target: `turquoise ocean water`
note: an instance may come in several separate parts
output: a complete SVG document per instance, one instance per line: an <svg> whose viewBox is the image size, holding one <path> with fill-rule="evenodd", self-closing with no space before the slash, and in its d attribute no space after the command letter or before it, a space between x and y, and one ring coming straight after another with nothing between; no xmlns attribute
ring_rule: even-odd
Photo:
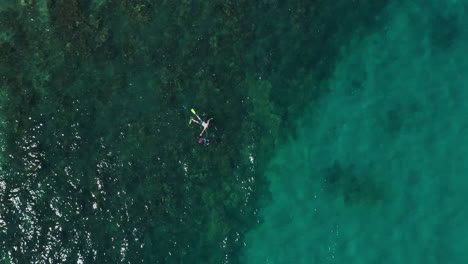
<svg viewBox="0 0 468 264"><path fill-rule="evenodd" d="M246 263L464 263L468 260L465 249L468 244L466 233L468 212L466 205L467 180L465 176L468 169L467 155L468 129L466 76L468 61L465 55L467 39L466 1L427 1L390 4L379 17L384 21L374 33L356 36L340 49L340 57L330 78L323 84L331 91L319 102L308 105L303 116L297 119L298 137L283 146L276 152L267 172L273 201L262 210L263 223L248 235L245 258Z"/></svg>
<svg viewBox="0 0 468 264"><path fill-rule="evenodd" d="M376 263L466 263L468 211L464 195L468 188L467 134L468 124L467 59L464 52L468 39L467 1L323 1L250 1L46 0L8 0L0 3L0 263ZM188 123L193 107L203 119L214 118L206 137L215 141L206 147L197 143L200 127Z"/></svg>

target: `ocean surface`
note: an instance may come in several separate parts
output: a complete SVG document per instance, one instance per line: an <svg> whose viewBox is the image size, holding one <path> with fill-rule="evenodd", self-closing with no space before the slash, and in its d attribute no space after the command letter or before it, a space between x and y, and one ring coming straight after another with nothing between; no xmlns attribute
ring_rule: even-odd
<svg viewBox="0 0 468 264"><path fill-rule="evenodd" d="M468 87L468 1L338 0L187 1L145 0L3 0L0 9L0 264L40 263L236 263L241 264L324 263L349 264L394 263L455 264L468 263L468 203ZM204 138L211 140L209 145L199 144L201 126L189 122L192 107L203 120L214 118Z"/></svg>

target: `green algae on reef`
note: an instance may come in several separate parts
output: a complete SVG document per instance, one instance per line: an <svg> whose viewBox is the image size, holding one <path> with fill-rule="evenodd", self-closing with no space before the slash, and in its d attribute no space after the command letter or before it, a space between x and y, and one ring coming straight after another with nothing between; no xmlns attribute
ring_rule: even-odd
<svg viewBox="0 0 468 264"><path fill-rule="evenodd" d="M257 215L259 208L268 201L268 185L263 175L264 169L276 146L287 140L295 120L307 103L327 93L318 84L328 74L325 66L333 64L334 51L342 42L335 36L352 30L328 20L334 10L321 0L312 5L297 1L281 2L222 1L194 2L109 0L105 1L38 1L0 10L0 19L0 67L2 75L1 115L5 124L1 132L4 154L0 180L0 222L6 231L0 233L0 258L7 263L33 263L45 258L58 262L113 263L237 263L245 234L260 221ZM196 144L197 130L185 124L193 106L205 117L216 117L208 136L216 138L217 143L204 148ZM366 17L348 16L345 20L363 24ZM339 7L346 9L350 5L339 1ZM371 10L377 10L384 4L379 4ZM272 23L272 18L278 18L278 24ZM340 31L330 33L334 26ZM364 0L362 6L371 6Z"/></svg>
<svg viewBox="0 0 468 264"><path fill-rule="evenodd" d="M191 260L197 263L217 262L241 247L240 239L253 223L248 220L254 216L255 197L248 198L259 183L258 172L247 169L248 159L240 160L242 148L230 148L229 140L238 141L242 135L230 136L219 134L219 144L207 150L195 145L195 131L186 127L186 117L189 113L173 107L175 103L204 105L209 103L201 95L210 93L215 85L209 81L199 92L199 103L182 94L190 65L182 65L189 53L169 59L161 50L167 50L181 31L169 31L162 34L168 41L157 38L149 42L137 32L128 32L131 38L123 38L112 25L127 27L138 22L150 23L149 13L140 7L123 2L115 11L111 1L103 4L91 15L87 13L86 1L48 1L49 19L47 23L28 23L36 7L32 3L23 10L9 10L2 13L2 17L16 34L14 43L2 43L2 66L4 70L2 112L7 124L2 133L6 140L3 147L9 155L3 168L1 180L6 187L2 192L2 216L7 232L1 233L3 261L17 263L37 261L43 257L58 260L115 263L126 259L134 263L145 261L156 263ZM115 16L123 13L129 16L128 24L115 21ZM164 77L166 81L152 79L151 75ZM230 100L242 97L234 94ZM224 249L212 250L224 244ZM223 115L207 108L217 116ZM223 100L219 92L217 100ZM256 155L251 149L248 155ZM219 160L220 152L225 159ZM221 121L217 126L222 131ZM161 61L153 61L160 56Z"/></svg>

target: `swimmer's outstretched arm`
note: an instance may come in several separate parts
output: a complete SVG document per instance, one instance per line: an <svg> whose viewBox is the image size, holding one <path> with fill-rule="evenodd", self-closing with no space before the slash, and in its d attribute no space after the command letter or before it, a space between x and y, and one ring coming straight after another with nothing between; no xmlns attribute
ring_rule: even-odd
<svg viewBox="0 0 468 264"><path fill-rule="evenodd" d="M201 133L200 132L200 136L202 136L202 134L206 131L207 127L204 127Z"/></svg>

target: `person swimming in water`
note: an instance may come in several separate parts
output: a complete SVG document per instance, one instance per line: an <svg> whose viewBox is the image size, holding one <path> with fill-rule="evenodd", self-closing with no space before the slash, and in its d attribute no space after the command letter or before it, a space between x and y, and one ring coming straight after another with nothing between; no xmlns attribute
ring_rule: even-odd
<svg viewBox="0 0 468 264"><path fill-rule="evenodd" d="M199 144L209 145L210 143L215 142L214 139L200 138L198 141Z"/></svg>
<svg viewBox="0 0 468 264"><path fill-rule="evenodd" d="M203 129L199 136L203 136L201 135L208 129L210 121L214 118L207 119L209 120L207 122L203 121L193 110L193 112L198 119L199 120L196 120L192 118L191 117L191 121L192 121L199 124L203 127Z"/></svg>

